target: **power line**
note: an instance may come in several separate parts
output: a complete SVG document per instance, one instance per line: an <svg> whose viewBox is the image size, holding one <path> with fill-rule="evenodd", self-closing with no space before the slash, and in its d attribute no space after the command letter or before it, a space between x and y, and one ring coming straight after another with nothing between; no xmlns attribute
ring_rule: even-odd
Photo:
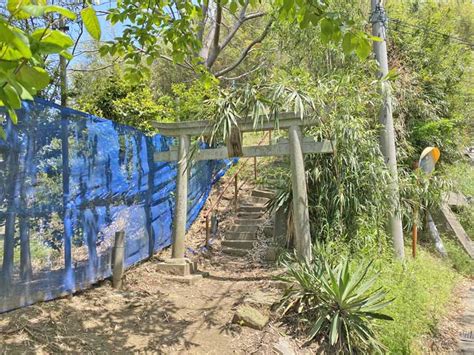
<svg viewBox="0 0 474 355"><path fill-rule="evenodd" d="M450 39L469 46L469 47L474 48L474 43L468 42L461 38L453 36L449 34L443 33L427 27L418 25L411 24L402 20L395 18L390 18L390 20L396 23L406 27L410 27L415 29L424 31L426 33L433 34L442 37L446 39ZM410 33L413 34L415 33Z"/></svg>

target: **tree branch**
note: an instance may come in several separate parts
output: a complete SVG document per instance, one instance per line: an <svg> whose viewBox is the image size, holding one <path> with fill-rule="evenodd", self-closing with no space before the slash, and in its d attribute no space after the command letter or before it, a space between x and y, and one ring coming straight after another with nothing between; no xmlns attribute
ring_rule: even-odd
<svg viewBox="0 0 474 355"><path fill-rule="evenodd" d="M248 71L242 74L232 77L226 77L222 76L221 79L231 81L240 79L257 71L263 66L263 63Z"/></svg>
<svg viewBox="0 0 474 355"><path fill-rule="evenodd" d="M219 77L233 70L238 66L241 64L241 63L247 56L250 51L256 44L261 43L268 34L270 29L273 22L273 18L267 25L261 35L249 44L244 50L239 57L236 62L228 67L221 70L213 74L217 77Z"/></svg>
<svg viewBox="0 0 474 355"><path fill-rule="evenodd" d="M203 2L202 11L202 19L199 24L198 27L199 28L197 37L202 44L204 32L206 24L208 17L209 2L208 0Z"/></svg>
<svg viewBox="0 0 474 355"><path fill-rule="evenodd" d="M253 19L260 17L262 17L267 13L263 12L260 12L251 14L247 16L245 16L245 12L244 11L243 16L239 16L239 19L235 22L233 27L220 46L220 50L222 50L227 46L238 31L244 22Z"/></svg>
<svg viewBox="0 0 474 355"><path fill-rule="evenodd" d="M216 11L214 29L213 37L211 46L208 57L206 59L206 67L211 68L217 58L220 51L219 44L220 35L222 18L222 9L221 0L216 0Z"/></svg>

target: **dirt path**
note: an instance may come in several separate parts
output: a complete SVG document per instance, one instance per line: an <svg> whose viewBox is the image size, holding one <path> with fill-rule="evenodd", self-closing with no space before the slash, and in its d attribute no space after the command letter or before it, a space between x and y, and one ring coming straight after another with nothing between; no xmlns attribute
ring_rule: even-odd
<svg viewBox="0 0 474 355"><path fill-rule="evenodd" d="M105 352L139 352L146 351L170 354L179 353L198 354L259 353L272 354L274 345L282 340L283 329L271 323L261 331L231 323L235 310L247 296L259 295L270 300L277 299L282 292L272 278L280 272L273 264L261 264L256 254L243 258L228 256L221 253L220 238L216 238L211 253L201 249L205 239L204 222L202 215L200 220L196 221L187 235L188 256L198 259L201 269L211 274L192 286L169 280L158 272L156 266L159 258L169 257L169 250L165 250L155 258L127 271L123 290L114 290L107 281L91 289L71 297L38 304L0 315L0 354L32 352L47 353L70 352L90 353ZM232 221L232 192L228 189L218 209L221 222L219 229L224 232ZM254 186L244 186L240 192L241 196L249 195ZM211 200L218 194L224 183L216 187ZM285 345L297 347L293 341L285 338Z"/></svg>
<svg viewBox="0 0 474 355"><path fill-rule="evenodd" d="M108 282L73 297L47 302L0 315L0 353L40 351L49 352L104 352L121 351L125 352L148 351L163 353L217 354L258 352L271 353L271 347L278 339L280 330L273 326L268 326L262 332L230 323L236 307L247 296L260 292L271 297L280 293L271 277L278 271L273 268L252 264L249 260L217 255L208 262L206 269L211 275L192 287L166 279L156 271L156 261L146 262L127 273L124 290L118 291L111 288Z"/></svg>
<svg viewBox="0 0 474 355"><path fill-rule="evenodd" d="M459 318L458 323L460 329L459 348L459 353L465 353L474 354L474 284L471 284L465 295L463 297L463 303L465 307L463 313Z"/></svg>

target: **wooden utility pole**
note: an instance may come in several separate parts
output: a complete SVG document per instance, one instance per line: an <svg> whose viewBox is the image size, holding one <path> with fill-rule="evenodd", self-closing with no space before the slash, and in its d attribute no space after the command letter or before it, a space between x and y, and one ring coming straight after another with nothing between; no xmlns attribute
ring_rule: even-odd
<svg viewBox="0 0 474 355"><path fill-rule="evenodd" d="M400 212L399 191L395 139L392 110L390 86L386 81L382 81L382 91L384 102L380 114L380 122L381 126L380 135L380 140L381 150L383 154L391 176L389 188L391 206L390 219L389 223L391 236L393 241L395 256L400 259L404 259L404 246L402 225ZM387 18L381 0L371 0L371 12L372 34L377 37L381 38L381 41L374 41L373 50L380 69L379 74L381 79L389 73L388 66L386 35L386 30Z"/></svg>

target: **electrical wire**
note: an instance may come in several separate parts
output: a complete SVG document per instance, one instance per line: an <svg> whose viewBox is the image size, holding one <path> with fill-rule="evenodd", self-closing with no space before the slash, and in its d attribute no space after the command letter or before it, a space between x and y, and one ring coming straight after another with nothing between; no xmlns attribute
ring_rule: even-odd
<svg viewBox="0 0 474 355"><path fill-rule="evenodd" d="M424 26L417 25L411 24L402 20L395 18L389 18L390 20L399 25L423 31L426 33L434 35L441 37L445 39L449 39L466 45L472 48L474 48L474 43L472 43L458 37L453 36L445 33L440 32ZM417 34L412 32L411 32L411 34ZM393 30L393 27L389 28ZM396 27L395 30L397 30Z"/></svg>

